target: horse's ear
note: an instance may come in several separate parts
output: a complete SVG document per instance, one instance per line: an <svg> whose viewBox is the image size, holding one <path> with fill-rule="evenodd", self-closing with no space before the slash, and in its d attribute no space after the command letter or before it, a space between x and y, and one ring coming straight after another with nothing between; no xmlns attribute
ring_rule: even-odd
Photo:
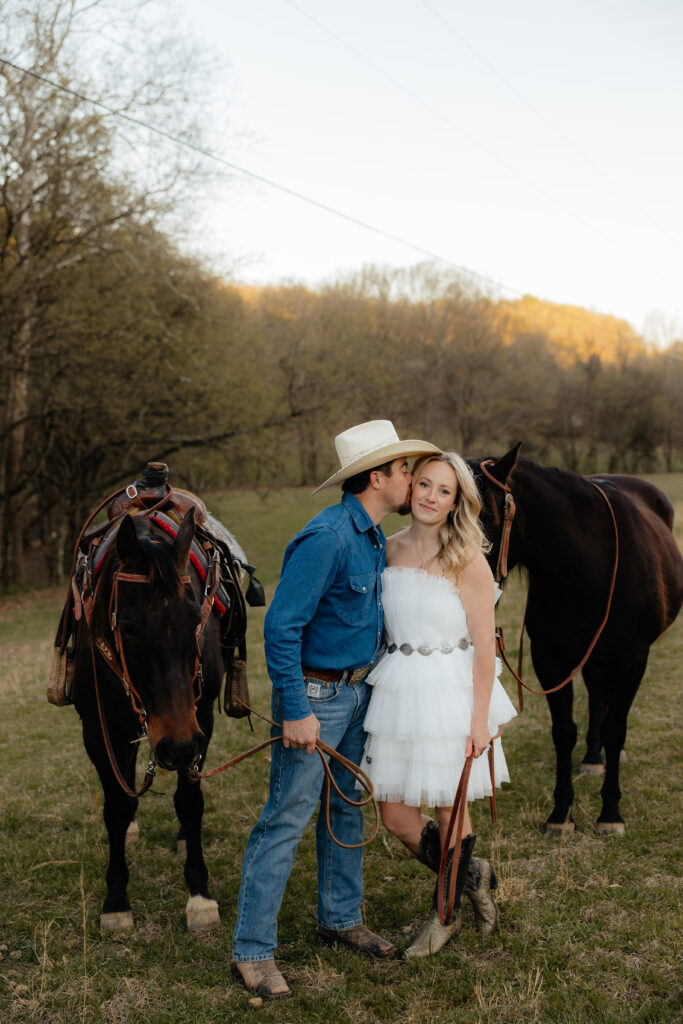
<svg viewBox="0 0 683 1024"><path fill-rule="evenodd" d="M496 463L488 469L492 476L502 484L505 484L509 475L516 463L518 455L522 442L520 441L496 462Z"/></svg>
<svg viewBox="0 0 683 1024"><path fill-rule="evenodd" d="M129 560L139 551L140 546L132 517L127 514L122 520L117 532L116 539L116 548L120 558L124 562Z"/></svg>
<svg viewBox="0 0 683 1024"><path fill-rule="evenodd" d="M181 568L185 566L193 539L195 534L195 514L194 507L190 507L187 513L183 519L173 544L174 553L177 563Z"/></svg>

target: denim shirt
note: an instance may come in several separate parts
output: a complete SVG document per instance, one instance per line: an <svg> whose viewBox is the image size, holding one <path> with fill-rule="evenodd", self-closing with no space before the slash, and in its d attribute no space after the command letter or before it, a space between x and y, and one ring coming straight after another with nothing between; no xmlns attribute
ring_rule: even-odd
<svg viewBox="0 0 683 1024"><path fill-rule="evenodd" d="M341 503L323 510L294 537L285 551L280 581L265 619L265 653L270 677L281 698L285 720L298 720L311 714L301 667L341 670L358 668L374 662L380 648L383 625L380 576L385 564L385 538L381 527L375 525L357 497L345 492Z"/></svg>

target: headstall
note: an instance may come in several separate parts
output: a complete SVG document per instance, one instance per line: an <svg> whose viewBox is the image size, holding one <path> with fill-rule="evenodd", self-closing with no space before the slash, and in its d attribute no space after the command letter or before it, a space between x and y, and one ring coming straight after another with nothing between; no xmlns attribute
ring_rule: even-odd
<svg viewBox="0 0 683 1024"><path fill-rule="evenodd" d="M92 613L98 590L102 583L101 578L92 590L93 571L90 559L85 559L84 588L81 595L76 589L75 597L81 602L91 637L91 653L94 683L101 728L112 769L119 783L128 796L137 797L143 794L152 783L156 768L156 758L152 752L148 763L142 787L137 793L129 787L117 765L110 739L100 692L95 654L96 650L110 669L120 680L139 724L139 739L147 734L147 712L142 698L131 677L126 658L119 614L119 583L150 584L152 576L117 570L113 576L108 612L109 624L114 640L114 649L104 635L95 636L92 630ZM207 567L204 572L204 591L200 620L195 631L196 654L191 684L193 690L195 711L202 695L203 687L201 639L213 607L220 578L217 549L206 547ZM186 586L191 585L191 575L181 575L181 583ZM141 515L147 516L157 509L151 509Z"/></svg>

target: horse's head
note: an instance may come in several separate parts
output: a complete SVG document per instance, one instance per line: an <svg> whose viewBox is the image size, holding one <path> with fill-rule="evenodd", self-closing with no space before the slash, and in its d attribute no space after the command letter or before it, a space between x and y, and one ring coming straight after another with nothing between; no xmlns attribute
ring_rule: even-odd
<svg viewBox="0 0 683 1024"><path fill-rule="evenodd" d="M198 652L196 631L201 618L200 602L190 581L188 557L195 530L194 512L190 509L173 539L155 531L145 516L126 516L121 522L116 539L116 555L110 567L110 582L114 592L108 606L115 611L108 624L110 629L115 628L120 661L132 689L145 711L148 737L159 764L166 769L182 769L194 764L206 748L207 740L197 721L196 708L199 680L194 678Z"/></svg>
<svg viewBox="0 0 683 1024"><path fill-rule="evenodd" d="M511 506L509 496L513 490L511 486L511 475L517 462L517 458L521 441L500 458L474 459L467 460L475 478L479 492L481 503L480 522L491 547L487 555L487 559L496 576L504 576L506 571L515 564L514 539L511 530L512 520L515 514L514 505ZM510 548L508 552L506 532L511 536ZM506 515L511 526L506 528Z"/></svg>

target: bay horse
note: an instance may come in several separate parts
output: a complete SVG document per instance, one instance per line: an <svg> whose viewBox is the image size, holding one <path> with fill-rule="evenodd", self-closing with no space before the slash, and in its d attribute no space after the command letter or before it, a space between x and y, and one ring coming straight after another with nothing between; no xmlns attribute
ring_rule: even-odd
<svg viewBox="0 0 683 1024"><path fill-rule="evenodd" d="M204 930L219 924L218 908L209 891L208 874L202 851L203 798L200 781L193 781L203 763L213 728L213 704L218 696L225 669L218 618L211 611L213 585L190 549L195 535L195 514L192 508L174 529L160 529L148 514L126 515L119 521L97 566L87 565L82 614L79 606L74 635L73 702L81 718L85 748L99 775L104 794L103 813L109 840L109 861L106 873L107 888L100 919L101 928L113 930L132 927L133 917L127 893L129 874L124 854L127 834L133 833L138 796L151 784L155 764L178 773L174 804L186 850L184 875L190 895L185 913L190 930ZM135 792L135 768L139 742L146 732L153 755L141 791Z"/></svg>
<svg viewBox="0 0 683 1024"><path fill-rule="evenodd" d="M581 671L589 694L589 724L583 765L597 773L604 747L605 765L601 810L595 830L600 834L623 834L625 827L620 813L619 762L626 735L628 713L646 668L650 646L676 618L683 599L683 559L672 533L673 507L664 493L646 480L624 475L585 477L518 458L519 444L498 459L470 460L482 501L482 525L492 547L487 557L493 568L499 564L507 493L512 495L516 509L509 534L508 567L523 566L528 570L528 598L525 618L534 669L544 691L550 691L572 673L586 655L604 617L613 575L615 585L605 624ZM571 682L554 693L547 692L556 757L555 805L546 822L547 831L573 830L571 757L578 733L573 718L573 686Z"/></svg>

